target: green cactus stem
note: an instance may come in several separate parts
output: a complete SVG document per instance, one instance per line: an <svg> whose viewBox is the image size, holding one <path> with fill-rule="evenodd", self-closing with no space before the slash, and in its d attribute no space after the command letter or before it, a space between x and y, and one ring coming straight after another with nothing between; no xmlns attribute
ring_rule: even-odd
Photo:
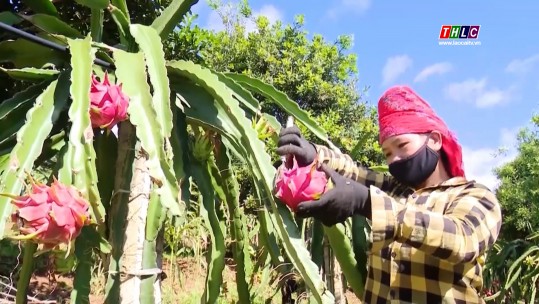
<svg viewBox="0 0 539 304"><path fill-rule="evenodd" d="M38 244L32 241L26 241L24 248L24 253L22 266L21 270L19 274L19 279L17 283L16 304L27 304L27 293L34 267L34 253L36 252Z"/></svg>

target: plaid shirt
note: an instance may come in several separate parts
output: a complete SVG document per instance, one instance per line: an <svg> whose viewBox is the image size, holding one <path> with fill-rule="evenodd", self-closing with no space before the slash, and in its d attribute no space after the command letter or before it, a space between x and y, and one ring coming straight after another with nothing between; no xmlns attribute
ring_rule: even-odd
<svg viewBox="0 0 539 304"><path fill-rule="evenodd" d="M401 185L390 176L372 171L357 165L348 155L335 152L326 147L317 145L318 160L327 164L341 174L364 184L370 188L372 208L372 220L369 265L363 303L486 303L478 294L483 285L482 272L485 259L485 253L497 239L502 221L501 209L495 195L483 185L458 177L452 178L437 186L429 187L416 191Z"/></svg>

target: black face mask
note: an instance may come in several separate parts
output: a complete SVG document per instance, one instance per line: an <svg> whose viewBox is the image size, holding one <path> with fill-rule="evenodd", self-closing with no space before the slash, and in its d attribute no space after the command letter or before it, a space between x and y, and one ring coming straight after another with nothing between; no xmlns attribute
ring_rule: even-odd
<svg viewBox="0 0 539 304"><path fill-rule="evenodd" d="M439 156L437 152L433 150L425 143L417 152L405 159L399 160L394 162L389 165L389 172L400 182L408 186L415 187L427 179L434 171L438 162Z"/></svg>

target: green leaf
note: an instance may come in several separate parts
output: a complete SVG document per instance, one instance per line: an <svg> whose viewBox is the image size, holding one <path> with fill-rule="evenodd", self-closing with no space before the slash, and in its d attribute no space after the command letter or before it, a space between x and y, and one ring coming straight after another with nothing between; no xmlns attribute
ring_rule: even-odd
<svg viewBox="0 0 539 304"><path fill-rule="evenodd" d="M146 233L143 245L142 262L142 269L158 269L157 260L158 260L157 253L157 244L156 240L159 232L166 217L166 214L159 201L159 194L155 191L155 188L151 190L147 217L146 215ZM160 274L155 274L141 278L140 293L140 303L145 304L152 304L156 302L154 295L155 291L154 288L156 280L160 280Z"/></svg>
<svg viewBox="0 0 539 304"><path fill-rule="evenodd" d="M298 228L293 219L289 209L282 203L275 200L273 194L273 181L276 171L269 156L265 151L264 144L258 139L258 135L241 109L237 100L233 98L232 93L211 71L191 62L181 61L173 61L168 64L170 77L178 77L178 81L187 78L204 88L211 96L212 100L196 100L188 101L191 107L203 105L206 116L213 116L212 120L204 123L226 129L226 132L222 134L224 143L231 148L245 160L254 176L254 180L259 197L269 204L265 206L271 210L270 217L276 228L287 254L310 290L318 301L322 303L334 303L334 297L326 288L317 270L316 264L313 263L302 239ZM174 89L181 93L181 88L177 85Z"/></svg>
<svg viewBox="0 0 539 304"><path fill-rule="evenodd" d="M131 36L129 28L130 22L127 16L117 7L113 5L109 5L108 8L109 12L111 15L118 28L120 36L121 42L122 44L127 45L132 41L133 41L133 37Z"/></svg>
<svg viewBox="0 0 539 304"><path fill-rule="evenodd" d="M91 48L91 38L87 37L84 39L68 39L69 48L71 55L71 61L72 69L71 74L72 84L70 88L71 97L73 101L68 112L71 123L72 123L69 134L69 148L68 153L71 166L73 183L89 201L91 205L92 217L100 225L104 223L105 210L100 197L97 185L98 179L95 163L96 154L93 145L93 132L89 113L90 103L90 91L92 66L95 55L95 49Z"/></svg>
<svg viewBox="0 0 539 304"><path fill-rule="evenodd" d="M57 177L57 172L60 167L59 165L62 161L58 161L58 157L60 157L62 151L67 144L66 141L65 131L61 131L57 133L48 137L44 143L42 152L38 159L35 161L34 166L37 167L42 167L43 179L49 182L53 182L53 177ZM49 163L52 167L49 171ZM67 88L65 92L68 92Z"/></svg>
<svg viewBox="0 0 539 304"><path fill-rule="evenodd" d="M64 107L67 100L62 98L55 98L58 95L57 88L60 93L68 89L69 82L67 76L54 81L49 84L43 93L39 95L33 108L28 111L26 117L26 122L22 128L17 132L17 142L10 155L8 168L3 172L0 182L1 187L0 192L15 195L19 195L23 187L22 181L27 177L26 173L31 172L34 163L41 153L43 145L53 127L55 110ZM9 197L0 196L0 239L5 237L5 230L7 221L12 208Z"/></svg>
<svg viewBox="0 0 539 304"><path fill-rule="evenodd" d="M109 63L114 64L114 60L105 52L102 50L97 50L96 55L96 57L104 61ZM102 74L104 74L105 69L101 67L97 66L94 65L94 72L101 71ZM109 80L111 80L112 81L114 77L114 74L109 74Z"/></svg>
<svg viewBox="0 0 539 304"><path fill-rule="evenodd" d="M510 288L514 282L518 279L522 270L522 264L525 259L533 253L537 251L539 251L539 247L537 246L531 246L522 254L514 261L511 264L507 272L507 276L505 284L503 287L506 289Z"/></svg>
<svg viewBox="0 0 539 304"><path fill-rule="evenodd" d="M150 194L150 201L148 209L148 213L146 217L146 223L145 240L152 243L156 241L158 234L166 217L166 213L159 200L159 194L153 188ZM151 267L157 267L156 265Z"/></svg>
<svg viewBox="0 0 539 304"><path fill-rule="evenodd" d="M151 26L155 29L161 38L161 40L165 40L168 36L171 31L179 24L183 17L190 9L194 5L199 1L197 0L173 0L165 10L153 21Z"/></svg>
<svg viewBox="0 0 539 304"><path fill-rule="evenodd" d="M275 116L265 113L263 113L263 117L267 120L267 122L269 125L275 132L273 135L274 139L274 142L277 142L278 138L278 133L279 135L282 126L281 126L279 122L276 118Z"/></svg>
<svg viewBox="0 0 539 304"><path fill-rule="evenodd" d="M110 245L98 232L95 226L84 226L76 240L74 249L77 260L77 265L74 276L73 289L71 293L71 304L89 303L89 297L91 289L92 270L94 266L93 255L93 248L99 248L105 254L110 252Z"/></svg>
<svg viewBox="0 0 539 304"><path fill-rule="evenodd" d="M35 259L34 255L36 251L38 244L34 242L30 241L26 241L24 247L24 254L21 269L19 273L19 278L17 284L17 289L15 303L26 303L28 290L34 269Z"/></svg>
<svg viewBox="0 0 539 304"><path fill-rule="evenodd" d="M128 110L131 122L136 128L137 136L141 142L143 148L148 154L148 167L153 180L160 185L159 192L161 196L161 202L165 208L169 208L172 215L182 215L185 208L182 202L178 199L179 190L177 181L171 166L167 160L165 149L165 144L157 114L152 104L152 98L145 70L144 57L143 53L128 53L121 50L114 51L117 69L116 74L117 78L123 85L123 90L130 98Z"/></svg>
<svg viewBox="0 0 539 304"><path fill-rule="evenodd" d="M339 263L347 281L357 297L362 298L364 290L364 285L365 279L359 270L349 238L344 234L344 226L341 224L337 224L331 227L323 226L326 235L337 260Z"/></svg>
<svg viewBox="0 0 539 304"><path fill-rule="evenodd" d="M99 178L98 183L98 187L102 203L103 203L105 210L109 210L110 203L114 188L115 180L118 143L117 139L112 132L100 132L94 135L94 148L96 152L96 165L97 175Z"/></svg>
<svg viewBox="0 0 539 304"><path fill-rule="evenodd" d="M1 22L7 25L12 25L17 24L23 20L15 14L11 12L7 11L2 11L4 12L0 12L0 22Z"/></svg>
<svg viewBox="0 0 539 304"><path fill-rule="evenodd" d="M112 246L106 238L100 237L99 242L99 247L100 251L104 254L108 254L112 252Z"/></svg>
<svg viewBox="0 0 539 304"><path fill-rule="evenodd" d="M310 249L312 258L319 268L322 266L324 254L324 231L323 224L319 221L315 219L312 219L311 234L311 247Z"/></svg>
<svg viewBox="0 0 539 304"><path fill-rule="evenodd" d="M382 165L378 166L372 166L368 169L374 170L372 171L380 172L384 173L389 172L389 169L387 165Z"/></svg>
<svg viewBox="0 0 539 304"><path fill-rule="evenodd" d="M130 26L130 31L135 40L138 44L140 49L144 54L145 60L148 67L148 72L152 86L153 92L153 105L157 114L158 123L160 123L161 136L168 139L171 135L172 125L172 113L170 105L170 87L165 62L165 56L161 42L156 31L151 27L138 24L134 24Z"/></svg>
<svg viewBox="0 0 539 304"><path fill-rule="evenodd" d="M70 296L72 304L85 303L90 303L89 297L91 288L92 269L93 265L92 256L92 245L98 241L99 235L96 233L92 233L92 227L86 226L81 231L81 233L75 242L75 255L77 258L77 264L73 284L73 289Z"/></svg>
<svg viewBox="0 0 539 304"><path fill-rule="evenodd" d="M280 267L280 269L285 268L286 271L287 266L282 264L285 262L284 259L280 253L280 249L278 243L277 238L269 213L267 209L260 209L257 213L260 224L260 231L259 235L261 243L268 252L270 256L273 265L282 265L285 267Z"/></svg>
<svg viewBox="0 0 539 304"><path fill-rule="evenodd" d="M41 13L50 15L57 16L58 14L56 7L54 5L51 0L23 0L24 4L28 5L35 13Z"/></svg>
<svg viewBox="0 0 539 304"><path fill-rule="evenodd" d="M231 78L221 73L214 72L219 78L222 82L226 84L228 88L232 90L235 93L234 96L237 99L244 105L253 113L259 113L261 109L260 104L249 91L245 89Z"/></svg>
<svg viewBox="0 0 539 304"><path fill-rule="evenodd" d="M33 105L37 97L46 88L46 84L51 83L47 81L37 85L39 89L34 97L33 95L30 100L26 100L23 106L17 107L7 115L7 118L0 120L0 132L2 140L0 140L0 150L10 152L16 143L16 134L25 123L25 117L26 113ZM56 147L61 146L63 131L47 138L44 144L42 153L34 163L36 170L34 172L36 180L41 178L37 175L44 174L40 180L47 180L52 172L45 167L38 168L47 160L51 160L54 155L58 153L59 148ZM55 93L55 98L61 100L66 104L69 97L69 73L64 73L59 75L59 85ZM52 118L53 124L57 123L61 113L65 107L55 108Z"/></svg>
<svg viewBox="0 0 539 304"><path fill-rule="evenodd" d="M18 80L26 81L30 81L34 82L35 81L48 80L52 78L60 72L56 70L46 69L29 68L15 69L7 69L0 67L0 70L7 74L12 78Z"/></svg>
<svg viewBox="0 0 539 304"><path fill-rule="evenodd" d="M44 91L51 82L49 81L46 81L27 87L24 91L18 92L12 97L1 102L0 105L0 125L3 129L8 126L3 124L6 119L18 108L23 107L25 104L32 103L35 99L38 96ZM22 119L17 118L18 120Z"/></svg>
<svg viewBox="0 0 539 304"><path fill-rule="evenodd" d="M131 20L130 19L128 8L126 2L126 0L112 0L112 5L116 7L121 10L124 15L125 17L126 15L127 20Z"/></svg>
<svg viewBox="0 0 539 304"><path fill-rule="evenodd" d="M185 204L187 209L189 209L190 203L190 189L189 185L190 167L188 137L187 124L185 114L177 107L173 107L173 127L170 140L173 157L173 168L176 176L181 186L181 199Z"/></svg>
<svg viewBox="0 0 539 304"><path fill-rule="evenodd" d="M297 103L293 101L284 93L276 89L275 87L260 80L243 74L231 73L224 73L229 77L250 90L258 93L264 96L278 105L286 112L300 122L316 136L324 141L333 148L334 146L329 140L327 133L319 125L308 113L300 108Z"/></svg>
<svg viewBox="0 0 539 304"><path fill-rule="evenodd" d="M69 140L67 139L65 144L60 150L58 156L58 161L56 165L55 172L56 170L58 175L57 179L61 182L65 184L72 184L73 182L72 176L71 159L71 152L69 144Z"/></svg>
<svg viewBox="0 0 539 304"><path fill-rule="evenodd" d="M72 273L76 268L75 266L76 264L76 259L75 255L72 254L66 257L66 253L65 250L57 250L59 251L54 250L53 252L52 250L52 258L54 259L54 263L55 271L56 271L60 274L64 275L68 275Z"/></svg>
<svg viewBox="0 0 539 304"><path fill-rule="evenodd" d="M57 34L65 36L71 38L84 38L84 36L77 30L72 27L68 24L58 18L54 16L43 14L28 15L30 16L21 15L21 17L33 24L42 30L48 33L53 34Z"/></svg>
<svg viewBox="0 0 539 304"><path fill-rule="evenodd" d="M4 154L0 156L0 175L3 174L4 170L5 170L9 162L10 155L8 154Z"/></svg>
<svg viewBox="0 0 539 304"><path fill-rule="evenodd" d="M184 108L184 111L187 116L188 122L195 123L219 132L224 135L227 131L227 126L224 125L228 123L220 118L218 110L213 103L213 96L201 87L192 83L187 79L182 78L182 79L179 83L171 79L171 84L173 88L181 97L189 102L190 106Z"/></svg>
<svg viewBox="0 0 539 304"><path fill-rule="evenodd" d="M232 247L232 251L236 266L236 281L239 303L250 303L249 283L248 278L252 276L253 266L250 258L249 245L249 237L247 227L246 215L241 211L239 203L239 186L236 178L233 173L229 156L226 147L219 143L215 150L219 152L215 154L215 164L211 159L211 176L213 186L221 201L226 202L228 209L228 213L232 220L231 235L233 242Z"/></svg>
<svg viewBox="0 0 539 304"><path fill-rule="evenodd" d="M47 64L59 65L65 61L65 55L61 53L29 41L24 39L18 39L14 40L7 40L0 42L0 62L12 62L15 68L21 68L30 67L41 68Z"/></svg>
<svg viewBox="0 0 539 304"><path fill-rule="evenodd" d="M354 253L355 259L357 262L358 268L361 274L363 281L365 281L367 276L368 253L370 228L366 218L362 216L353 216L351 220L351 227L352 245Z"/></svg>
<svg viewBox="0 0 539 304"><path fill-rule="evenodd" d="M526 281L533 277L537 276L539 273L539 267L536 267L534 270L533 268L520 278L522 283L523 280L524 281Z"/></svg>
<svg viewBox="0 0 539 304"><path fill-rule="evenodd" d="M217 303L223 281L223 272L225 265L225 228L218 215L215 200L215 195L211 180L210 169L208 164L195 164L193 167L193 177L196 181L202 201L200 205L200 211L211 237L210 249L208 253L210 257L209 262L207 267L206 284L202 302L205 303Z"/></svg>
<svg viewBox="0 0 539 304"><path fill-rule="evenodd" d="M91 14L90 29L92 40L97 42L101 42L102 40L103 29L104 15L104 11L101 9L97 8L92 8L91 10Z"/></svg>
<svg viewBox="0 0 539 304"><path fill-rule="evenodd" d="M92 9L105 9L109 4L110 3L109 0L75 0L77 3L88 7Z"/></svg>

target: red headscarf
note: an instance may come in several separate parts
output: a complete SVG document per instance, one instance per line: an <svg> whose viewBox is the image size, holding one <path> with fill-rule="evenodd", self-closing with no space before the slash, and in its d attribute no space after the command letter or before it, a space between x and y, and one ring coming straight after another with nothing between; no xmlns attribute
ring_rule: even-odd
<svg viewBox="0 0 539 304"><path fill-rule="evenodd" d="M379 138L380 144L389 137L406 133L427 133L434 130L440 132L442 136L442 150L445 155L445 165L448 172L452 177L459 176L465 177L463 167L462 154L462 150L454 134L448 128L442 119L438 117L429 104L410 88L406 86L395 86L388 89L380 98L378 104L379 127L380 131Z"/></svg>

